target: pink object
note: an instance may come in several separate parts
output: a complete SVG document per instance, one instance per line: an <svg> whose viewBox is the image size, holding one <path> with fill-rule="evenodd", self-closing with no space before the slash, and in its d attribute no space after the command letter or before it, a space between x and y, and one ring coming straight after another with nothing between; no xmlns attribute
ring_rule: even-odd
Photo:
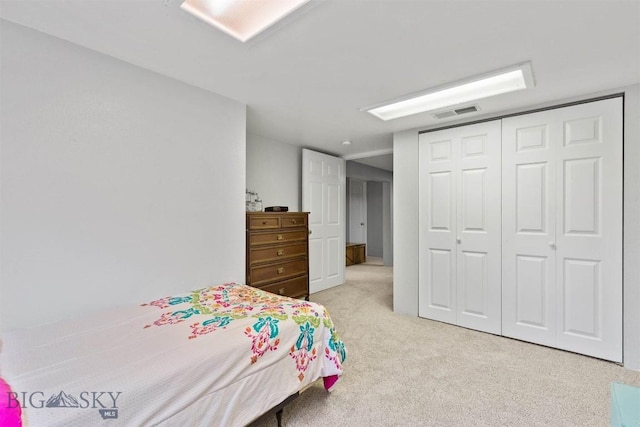
<svg viewBox="0 0 640 427"><path fill-rule="evenodd" d="M333 389L339 378L339 376L337 375L332 375L323 378L325 390L329 392L331 392Z"/></svg>
<svg viewBox="0 0 640 427"><path fill-rule="evenodd" d="M22 427L21 412L21 408L18 400L10 399L11 387L0 377L0 426L7 427Z"/></svg>

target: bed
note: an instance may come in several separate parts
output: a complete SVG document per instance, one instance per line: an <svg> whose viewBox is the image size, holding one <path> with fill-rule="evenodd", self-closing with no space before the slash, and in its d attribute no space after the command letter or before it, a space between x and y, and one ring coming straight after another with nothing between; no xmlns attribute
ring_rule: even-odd
<svg viewBox="0 0 640 427"><path fill-rule="evenodd" d="M337 335L328 311L320 304L275 295L241 284L230 283L154 300L137 306L123 307L95 313L77 320L65 321L11 332L2 337L1 374L13 388L15 399L21 405L26 426L77 426L96 425L103 420L116 419L118 425L212 425L237 426L246 425L321 378L329 391L342 373L342 364L346 356L345 346Z"/></svg>

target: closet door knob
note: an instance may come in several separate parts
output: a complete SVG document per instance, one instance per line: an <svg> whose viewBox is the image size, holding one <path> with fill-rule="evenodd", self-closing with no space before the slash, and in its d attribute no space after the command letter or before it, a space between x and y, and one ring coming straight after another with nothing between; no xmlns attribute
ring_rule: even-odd
<svg viewBox="0 0 640 427"><path fill-rule="evenodd" d="M556 247L556 245L554 241L549 241L548 244L550 248L555 249Z"/></svg>
<svg viewBox="0 0 640 427"><path fill-rule="evenodd" d="M456 240L457 243L460 244L461 244L461 239L459 236Z"/></svg>

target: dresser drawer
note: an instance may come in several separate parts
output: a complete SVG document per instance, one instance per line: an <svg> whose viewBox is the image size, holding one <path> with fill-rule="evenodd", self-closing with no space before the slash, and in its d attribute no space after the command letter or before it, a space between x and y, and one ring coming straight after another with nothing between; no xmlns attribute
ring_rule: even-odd
<svg viewBox="0 0 640 427"><path fill-rule="evenodd" d="M276 229L281 227L280 216L272 215L252 215L247 217L247 227L251 230L259 230Z"/></svg>
<svg viewBox="0 0 640 427"><path fill-rule="evenodd" d="M280 246L272 246L261 248L259 247L250 249L250 261L251 265L274 261L283 260L295 257L307 255L307 247L306 243L301 243L297 244Z"/></svg>
<svg viewBox="0 0 640 427"><path fill-rule="evenodd" d="M281 227L285 228L298 227L307 227L307 215L289 215L281 218Z"/></svg>
<svg viewBox="0 0 640 427"><path fill-rule="evenodd" d="M249 240L250 246L257 245L280 243L284 243L302 241L306 241L308 232L305 228L304 230L294 231L282 231L259 233L250 233Z"/></svg>
<svg viewBox="0 0 640 427"><path fill-rule="evenodd" d="M255 287L260 287L261 284L265 284L301 275L307 274L308 259L304 258L285 262L272 264L261 266L251 267L250 272L250 284Z"/></svg>
<svg viewBox="0 0 640 427"><path fill-rule="evenodd" d="M259 289L279 295L284 295L299 299L307 298L308 275L303 276L264 286Z"/></svg>

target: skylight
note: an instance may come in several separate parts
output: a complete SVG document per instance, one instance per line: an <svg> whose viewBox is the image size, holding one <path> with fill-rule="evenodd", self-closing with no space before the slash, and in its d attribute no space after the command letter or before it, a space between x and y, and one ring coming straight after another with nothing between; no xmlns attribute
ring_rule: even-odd
<svg viewBox="0 0 640 427"><path fill-rule="evenodd" d="M306 3L311 0L186 0L182 3L181 8L239 40L244 43L249 40Z"/></svg>

